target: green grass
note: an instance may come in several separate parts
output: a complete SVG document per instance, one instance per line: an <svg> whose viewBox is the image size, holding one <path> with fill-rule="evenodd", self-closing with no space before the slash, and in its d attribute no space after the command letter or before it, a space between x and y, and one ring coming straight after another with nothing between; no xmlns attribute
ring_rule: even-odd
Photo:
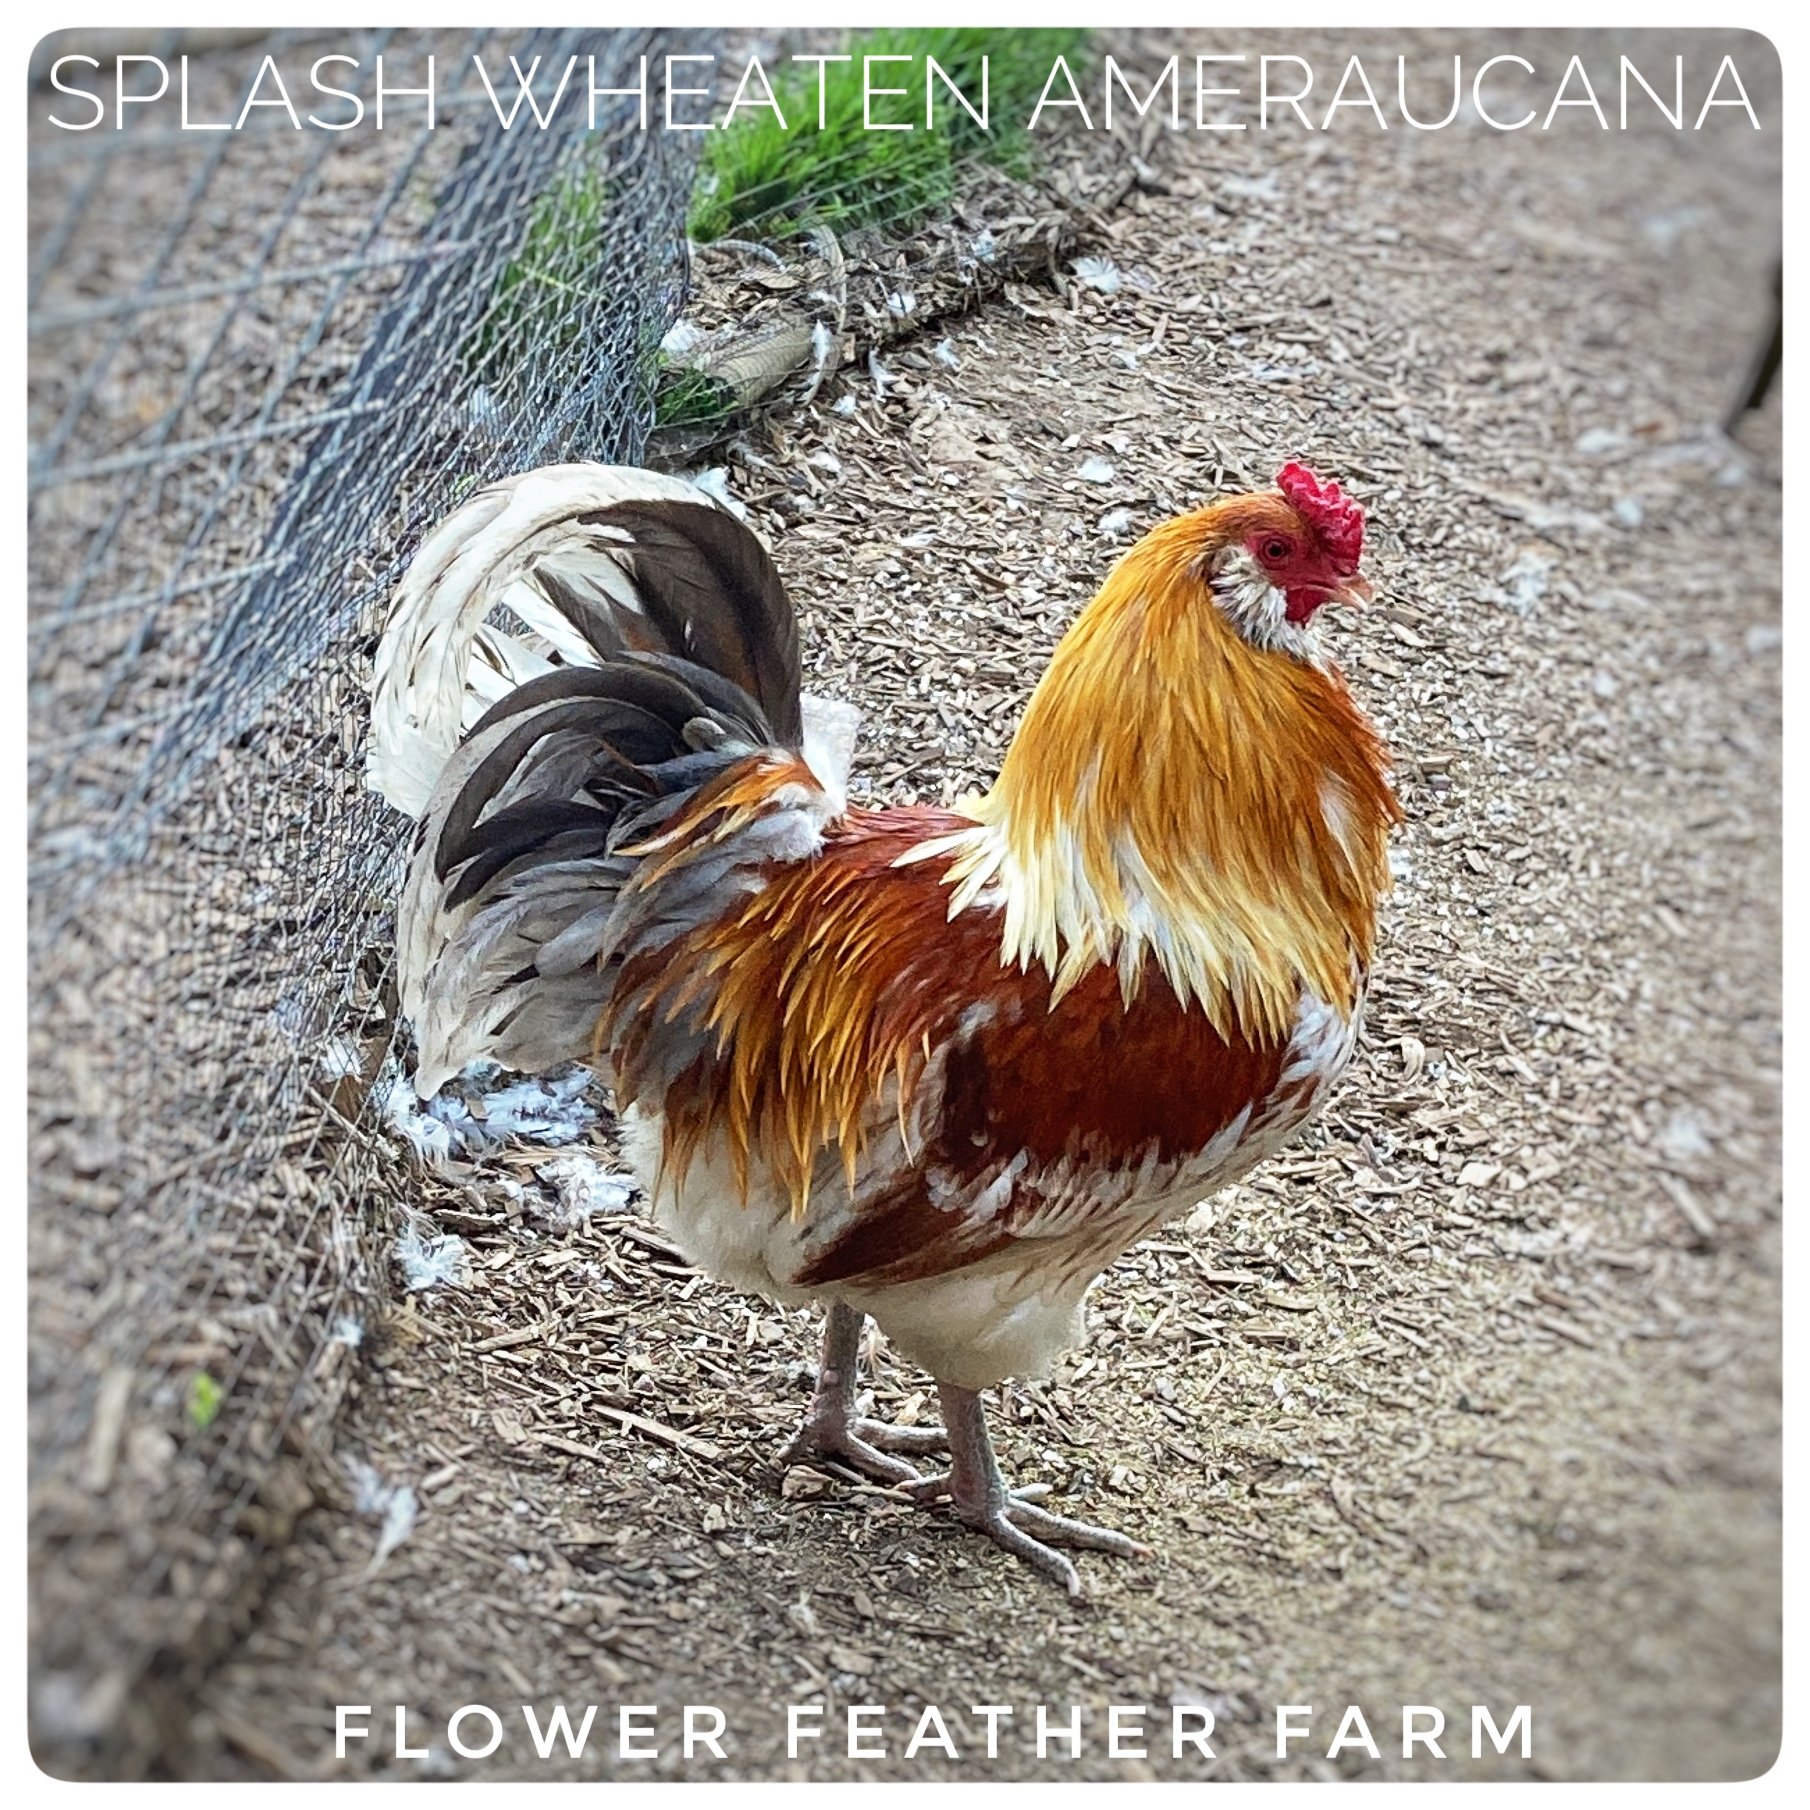
<svg viewBox="0 0 1810 1810"><path fill-rule="evenodd" d="M224 1397L224 1391L220 1383L205 1371L191 1375L186 1407L190 1422L199 1432L206 1432L218 1417Z"/></svg>
<svg viewBox="0 0 1810 1810"><path fill-rule="evenodd" d="M735 393L731 385L704 372L671 363L663 353L656 353L655 424L660 427L693 425L720 420L734 408Z"/></svg>
<svg viewBox="0 0 1810 1810"><path fill-rule="evenodd" d="M1089 33L1078 29L1023 30L947 27L854 30L840 47L853 60L826 66L824 125L818 126L817 66L778 59L766 70L787 125L765 107L741 107L730 126L707 134L687 224L692 237L702 243L729 236L781 238L816 224L842 230L871 225L905 233L956 195L958 166L976 157L1019 175L1030 173L1038 147L1025 127L1059 55L1079 80L1087 63ZM501 274L490 308L466 340L462 357L476 380L505 392L533 348L582 358L575 293L592 280L612 199L608 170L588 157L539 195L530 210L520 249ZM732 387L649 349L643 354L655 385L655 419L661 427L720 420L735 407ZM927 58L933 58L963 96L978 108L983 57L987 59L989 129L984 132L940 81L934 83L936 129L924 126ZM913 61L874 69L875 86L907 91L872 101L875 122L912 123L912 132L863 129L862 57L901 55Z"/></svg>
<svg viewBox="0 0 1810 1810"><path fill-rule="evenodd" d="M491 305L473 334L466 354L479 380L493 384L506 382L537 338L577 338L574 293L589 281L601 248L610 195L608 171L588 158L535 199L519 250L500 276Z"/></svg>
<svg viewBox="0 0 1810 1810"><path fill-rule="evenodd" d="M1022 174L1034 150L1025 126L1059 54L1079 78L1089 35L1080 29L1021 30L945 27L876 29L851 33L844 47L852 62L827 66L823 126L818 125L817 66L777 62L768 72L785 126L765 106L740 110L730 128L709 134L688 222L693 237L702 242L751 231L764 238L816 223L838 228L884 224L904 231L954 196L956 164L974 155ZM940 82L934 83L936 127L925 129L926 58L933 58L963 95L978 107L983 56L988 64L989 129L984 132ZM875 86L905 88L905 95L873 100L875 122L912 123L911 132L866 130L863 118L862 57L910 56L912 63L876 67Z"/></svg>

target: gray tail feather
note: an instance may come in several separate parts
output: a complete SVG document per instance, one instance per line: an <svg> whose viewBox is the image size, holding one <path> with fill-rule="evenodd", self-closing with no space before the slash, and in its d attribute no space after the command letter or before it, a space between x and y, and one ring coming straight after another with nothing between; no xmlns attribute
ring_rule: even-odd
<svg viewBox="0 0 1810 1810"><path fill-rule="evenodd" d="M608 994L609 976L601 959L618 895L637 863L619 850L656 830L701 784L777 739L760 705L721 676L668 654L624 653L596 667L556 671L524 685L485 715L453 759L419 828L399 913L398 944L403 1008L415 1026L419 1052L417 1087L425 1095L480 1058L532 1073L592 1055L591 1039Z"/></svg>

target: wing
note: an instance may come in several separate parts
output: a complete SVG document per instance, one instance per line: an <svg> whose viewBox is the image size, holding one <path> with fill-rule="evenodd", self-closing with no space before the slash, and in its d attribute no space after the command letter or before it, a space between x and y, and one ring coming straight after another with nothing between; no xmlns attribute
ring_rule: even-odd
<svg viewBox="0 0 1810 1810"><path fill-rule="evenodd" d="M744 1192L758 1171L804 1216L802 1286L903 1282L957 1270L1017 1244L1063 1237L1149 1188L1155 1178L1237 1141L1284 1074L1286 1047L1228 1041L1153 974L1127 1007L1114 969L1101 966L1052 1005L1048 976L1001 966L998 914L973 907L951 920L939 861L899 861L921 843L967 826L950 812L852 812L829 828L812 859L767 877L740 905L640 956L626 950L610 1023L617 1090L662 1112L675 1176L710 1139L726 1140L732 1172Z"/></svg>

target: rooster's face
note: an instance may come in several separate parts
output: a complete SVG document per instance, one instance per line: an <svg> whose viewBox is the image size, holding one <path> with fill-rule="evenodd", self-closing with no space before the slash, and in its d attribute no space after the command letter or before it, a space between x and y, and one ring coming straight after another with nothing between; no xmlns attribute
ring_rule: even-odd
<svg viewBox="0 0 1810 1810"><path fill-rule="evenodd" d="M1323 484L1298 463L1284 466L1273 492L1242 499L1208 570L1214 596L1238 632L1257 646L1303 658L1313 657L1310 627L1315 613L1326 604L1369 602L1373 589L1359 572L1363 527L1363 510L1334 484Z"/></svg>

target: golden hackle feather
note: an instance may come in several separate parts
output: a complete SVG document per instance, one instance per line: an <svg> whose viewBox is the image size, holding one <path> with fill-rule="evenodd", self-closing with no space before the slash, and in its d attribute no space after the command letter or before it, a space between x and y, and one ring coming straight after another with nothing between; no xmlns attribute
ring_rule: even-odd
<svg viewBox="0 0 1810 1810"><path fill-rule="evenodd" d="M1281 497L1237 498L1162 524L1123 557L1060 644L1033 696L992 791L962 806L982 827L947 839L952 917L996 886L1003 899L1003 958L1049 972L1057 999L1097 962L1117 962L1125 1001L1134 998L1144 962L1155 960L1181 999L1197 1001L1218 1030L1272 1038L1286 1033L1303 987L1348 1011L1373 944L1376 900L1388 889L1386 833L1399 818L1381 742L1336 672L1247 642L1212 599L1208 574L1218 551L1273 524L1299 528Z"/></svg>

